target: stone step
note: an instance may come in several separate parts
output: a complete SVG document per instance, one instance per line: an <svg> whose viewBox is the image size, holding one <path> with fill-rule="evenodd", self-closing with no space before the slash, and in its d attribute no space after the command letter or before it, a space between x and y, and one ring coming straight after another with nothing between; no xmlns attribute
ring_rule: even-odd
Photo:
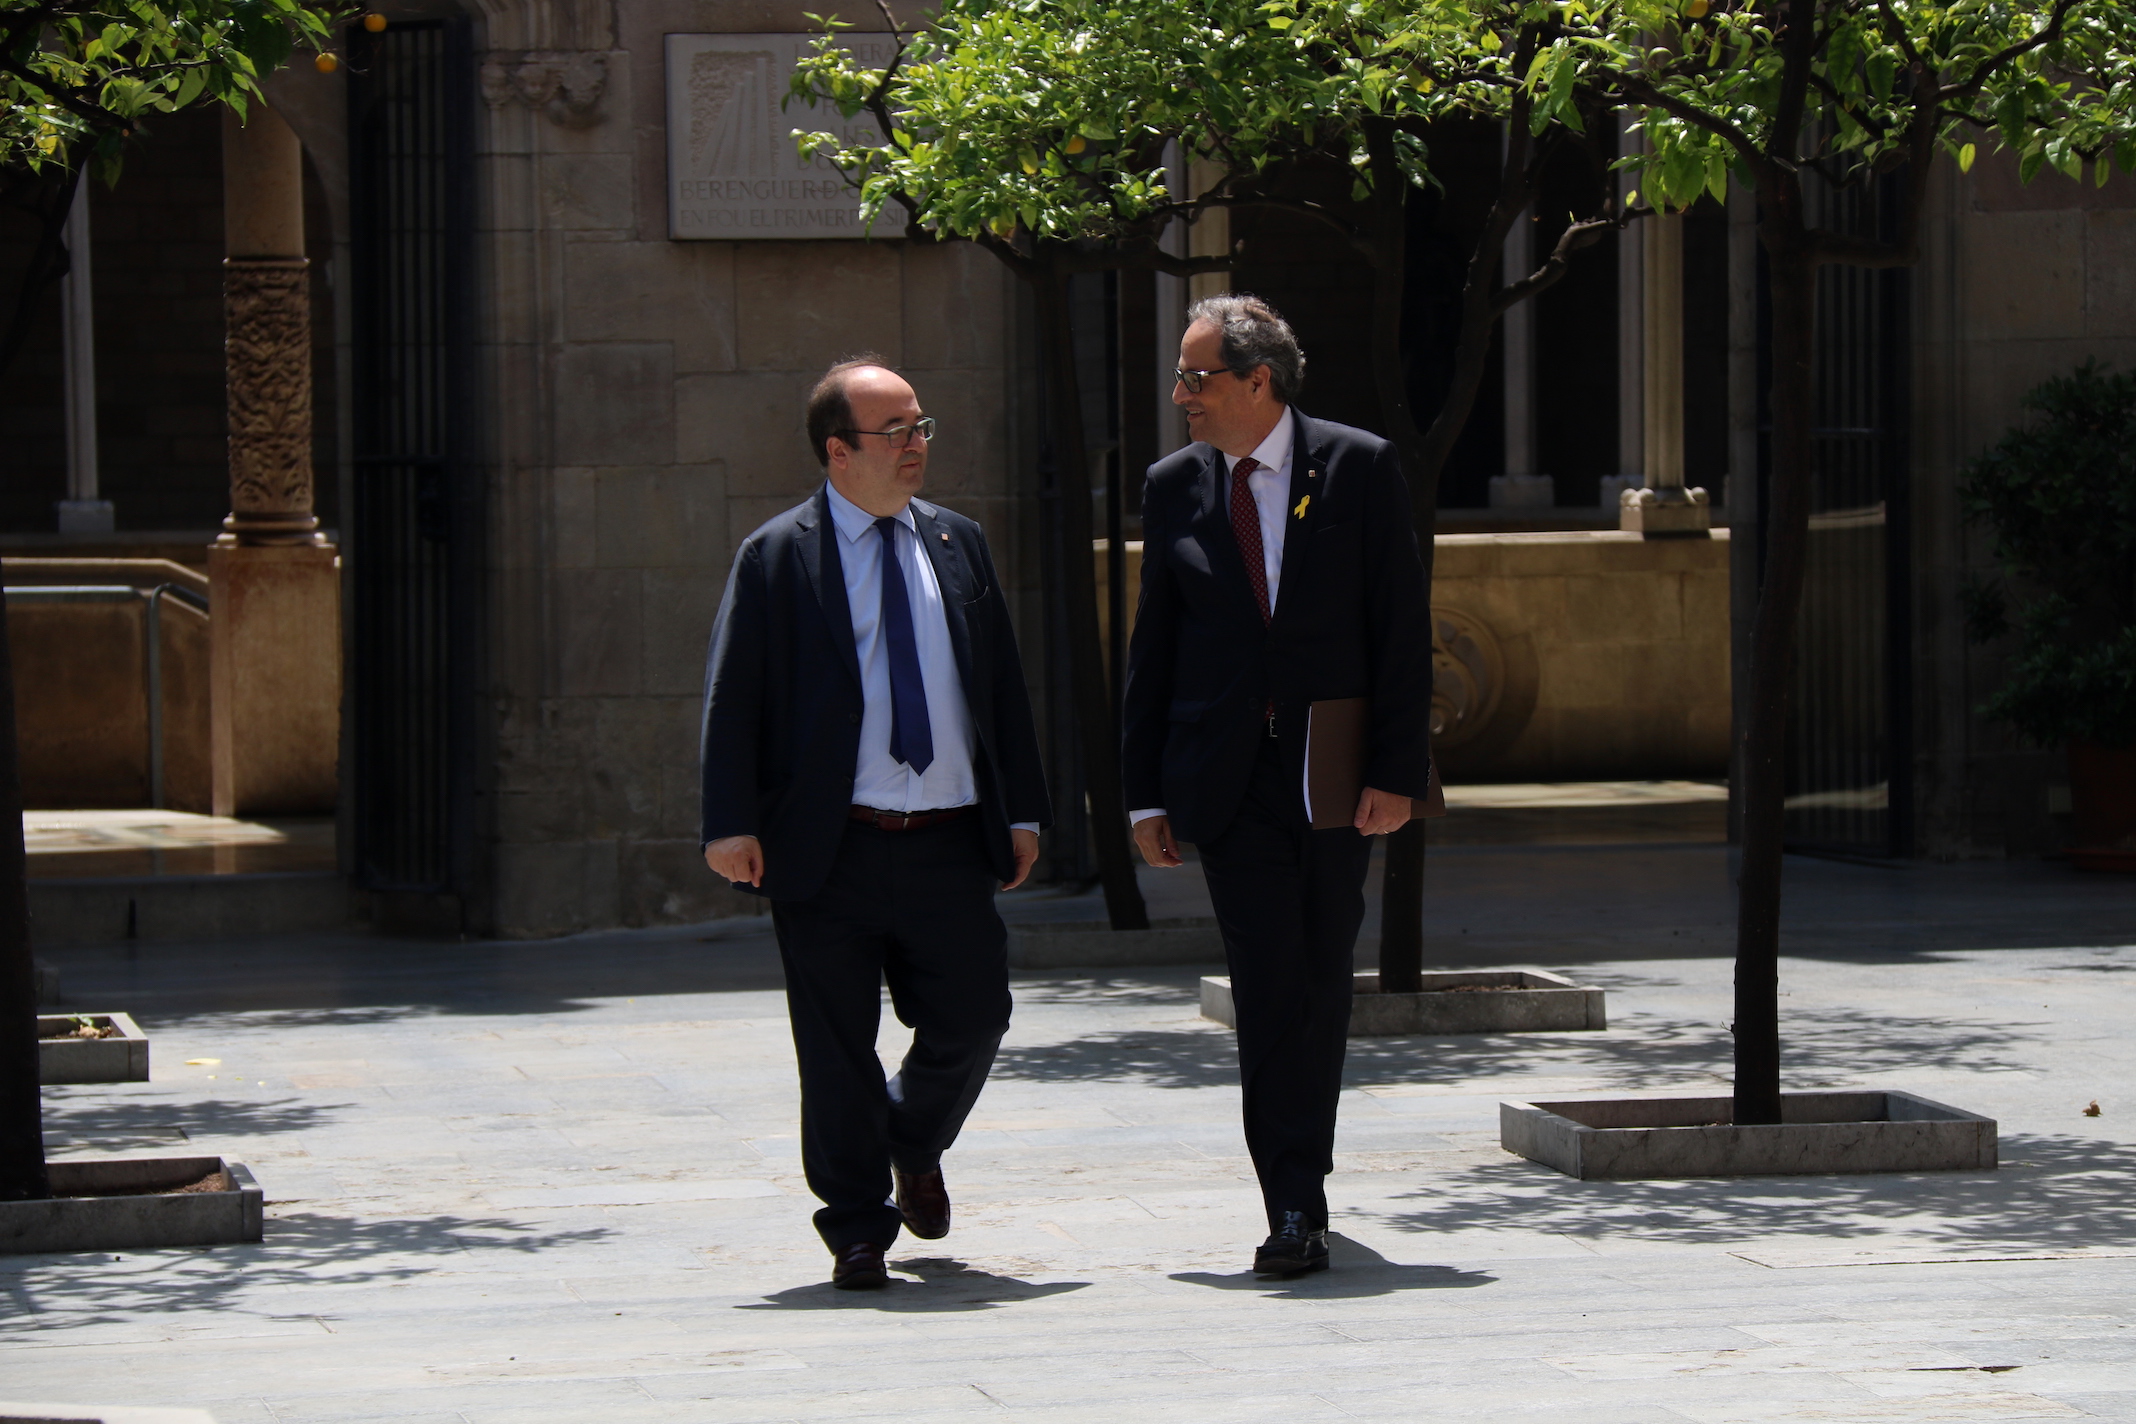
<svg viewBox="0 0 2136 1424"><path fill-rule="evenodd" d="M351 924L351 895L345 880L335 872L290 872L260 874L32 879L29 883L32 939L37 948L116 943L132 940L189 940L243 935L339 930Z"/></svg>

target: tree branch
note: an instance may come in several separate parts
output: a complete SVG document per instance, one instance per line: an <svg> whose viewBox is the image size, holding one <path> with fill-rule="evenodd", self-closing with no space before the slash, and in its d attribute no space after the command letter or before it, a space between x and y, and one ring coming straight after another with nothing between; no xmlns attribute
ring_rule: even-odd
<svg viewBox="0 0 2136 1424"><path fill-rule="evenodd" d="M1491 315L1494 319L1512 307L1555 284L1569 271L1569 259L1575 253L1597 242L1608 233L1622 230L1631 222L1653 214L1653 208L1629 209L1615 217L1598 217L1571 224L1564 231L1550 254L1535 272L1501 288L1492 300Z"/></svg>

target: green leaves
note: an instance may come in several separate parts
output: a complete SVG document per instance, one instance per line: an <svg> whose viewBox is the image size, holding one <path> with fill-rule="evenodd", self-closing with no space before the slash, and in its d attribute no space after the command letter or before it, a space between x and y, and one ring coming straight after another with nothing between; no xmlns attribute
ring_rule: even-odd
<svg viewBox="0 0 2136 1424"><path fill-rule="evenodd" d="M2028 423L2011 431L1964 470L1958 487L1969 519L1989 526L2001 581L1969 590L1963 604L1969 635L1979 642L2017 632L2019 640L2002 686L1984 709L2037 742L2052 743L2076 736L2115 746L2136 739L2136 543L2136 378L2089 361L2070 374L2043 383L2024 398Z"/></svg>
<svg viewBox="0 0 2136 1424"><path fill-rule="evenodd" d="M242 111L262 76L287 61L298 44L324 49L332 42L331 26L355 9L347 3L301 4L294 0L55 0L34 9L20 0L0 0L0 50L10 63L0 74L0 166L36 170L51 164L70 165L91 154L109 173L116 165L119 142L143 119L212 98Z"/></svg>
<svg viewBox="0 0 2136 1424"><path fill-rule="evenodd" d="M960 235L1019 229L1043 239L1109 239L1165 219L1198 194L1174 193L1161 168L1164 145L1239 178L1307 148L1360 151L1367 119L1415 132L1446 115L1522 124L1533 134L1589 131L1600 118L1631 117L1643 141L1621 161L1654 205L1674 210L1810 162L1832 177L1889 169L1912 158L1920 107L1930 102L1929 136L1969 172L1985 135L2017 158L2021 176L2136 168L2136 8L2122 0L2073 0L2052 43L2025 48L2053 16L2055 0L1893 0L1887 5L1815 0L1818 35L1799 129L1779 132L1786 58L1772 7L1682 0L944 0L889 86L830 46L804 65L794 94L852 118L873 107L889 128L871 140L802 132L803 149L850 176L872 212L897 201L925 226ZM1361 193L1382 182L1430 183L1428 161L1407 153L1391 175L1359 161Z"/></svg>

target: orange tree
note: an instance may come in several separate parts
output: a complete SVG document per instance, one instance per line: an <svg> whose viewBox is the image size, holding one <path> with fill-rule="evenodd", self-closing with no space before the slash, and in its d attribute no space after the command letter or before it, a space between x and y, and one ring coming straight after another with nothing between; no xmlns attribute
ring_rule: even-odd
<svg viewBox="0 0 2136 1424"><path fill-rule="evenodd" d="M1438 476L1484 377L1491 328L1505 308L1556 281L1570 253L1598 239L1614 219L1578 221L1538 270L1493 283L1506 230L1532 199L1546 152L1579 127L1577 104L1534 123L1538 92L1506 80L1537 52L1537 24L1512 15L1510 49L1450 0L1439 14L1366 3L1341 9L1246 0L948 0L880 72L859 67L827 39L795 78L796 95L875 117L879 136L865 141L803 132L803 152L824 156L857 186L867 216L920 241L969 240L985 246L1033 287L1045 351L1057 469L1085 469L1066 285L1078 273L1142 266L1182 275L1229 266L1230 257L1176 258L1160 242L1167 228L1217 209L1251 206L1295 211L1334 229L1374 273L1373 359L1386 429L1404 456L1428 573ZM1501 98L1514 130L1493 207L1470 261L1454 387L1427 431L1409 410L1400 349L1407 192L1430 179L1426 132L1437 117L1485 112ZM1068 558L1063 576L1075 697L1101 874L1115 928L1146 924L1133 876L1087 562ZM1391 989L1413 986L1421 961L1422 829L1418 823L1391 844L1381 976ZM1356 175L1356 201L1342 208L1283 196L1259 179L1282 160L1332 152L1348 158ZM1086 500L1057 501L1063 547L1087 548L1091 531ZM1203 177L1192 192L1172 188L1181 166Z"/></svg>
<svg viewBox="0 0 2136 1424"><path fill-rule="evenodd" d="M0 0L0 201L29 213L37 230L0 338L0 376L21 351L40 294L65 274L70 257L61 234L85 172L116 180L127 139L153 118L202 102L222 101L241 112L258 93L259 78L285 61L297 45L326 46L337 8L285 0ZM0 1201L48 1196L41 1134L33 959L29 937L14 694L5 620L0 617Z"/></svg>

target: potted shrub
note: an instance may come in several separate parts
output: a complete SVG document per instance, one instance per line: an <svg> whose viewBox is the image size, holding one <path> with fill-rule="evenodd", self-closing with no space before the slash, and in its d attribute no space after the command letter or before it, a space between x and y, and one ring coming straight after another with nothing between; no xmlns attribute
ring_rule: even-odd
<svg viewBox="0 0 2136 1424"><path fill-rule="evenodd" d="M1980 709L2036 744L2068 746L2074 833L2070 857L2082 868L2136 870L2136 377L2089 360L2071 374L2046 381L2021 402L2030 418L1965 468L1959 487L1968 518L1990 528L1999 577L1971 582L1964 590L1967 638L1976 643L2016 634L2002 685Z"/></svg>

